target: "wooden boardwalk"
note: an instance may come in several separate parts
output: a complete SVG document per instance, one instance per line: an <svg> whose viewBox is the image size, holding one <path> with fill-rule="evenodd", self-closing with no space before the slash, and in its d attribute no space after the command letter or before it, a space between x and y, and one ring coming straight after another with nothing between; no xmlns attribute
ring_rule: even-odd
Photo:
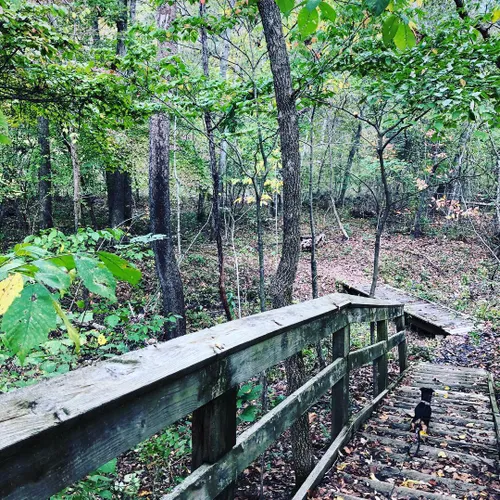
<svg viewBox="0 0 500 500"><path fill-rule="evenodd" d="M378 285L375 295L377 299L389 300L399 303L404 304L407 324L411 325L414 329L435 335L460 335L467 334L474 330L476 327L472 319L468 316L444 306L422 299L403 291L389 285ZM368 297L370 285L360 284L343 283L344 289L349 293Z"/></svg>
<svg viewBox="0 0 500 500"><path fill-rule="evenodd" d="M396 389L387 396L378 409L342 451L343 453L311 498L332 498L348 500L363 498L432 499L448 500L460 498L500 499L499 462L499 432L500 418L493 391L493 381L486 371L480 369L428 364L420 364L411 370ZM422 443L418 457L413 456L416 449L413 434L409 432L409 424L415 407L420 400L420 387L430 387L436 390L432 403L433 414L428 437Z"/></svg>

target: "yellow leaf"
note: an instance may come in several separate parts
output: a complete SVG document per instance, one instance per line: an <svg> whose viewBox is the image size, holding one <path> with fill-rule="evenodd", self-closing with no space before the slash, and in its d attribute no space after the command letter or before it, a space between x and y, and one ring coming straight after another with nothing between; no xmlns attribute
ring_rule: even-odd
<svg viewBox="0 0 500 500"><path fill-rule="evenodd" d="M466 435L464 434L460 435L459 436L460 439L465 440L466 439Z"/></svg>
<svg viewBox="0 0 500 500"><path fill-rule="evenodd" d="M445 386L444 389L444 390L449 391L450 389L450 387L449 386Z"/></svg>
<svg viewBox="0 0 500 500"><path fill-rule="evenodd" d="M438 457L443 458L447 458L447 456L445 452L444 451L440 451L438 454Z"/></svg>
<svg viewBox="0 0 500 500"><path fill-rule="evenodd" d="M8 309L12 303L19 295L23 288L24 284L23 280L22 275L18 273L14 273L2 281L0 283L0 315L4 314Z"/></svg>
<svg viewBox="0 0 500 500"><path fill-rule="evenodd" d="M436 48L432 48L431 50L434 54L438 54L438 50Z"/></svg>
<svg viewBox="0 0 500 500"><path fill-rule="evenodd" d="M448 393L446 393L444 394L443 395L444 398L448 398Z"/></svg>
<svg viewBox="0 0 500 500"><path fill-rule="evenodd" d="M337 470L341 471L344 470L347 465L347 464L348 463L344 462L342 463L337 466Z"/></svg>
<svg viewBox="0 0 500 500"><path fill-rule="evenodd" d="M500 8L495 8L492 13L492 22L495 23L500 20Z"/></svg>
<svg viewBox="0 0 500 500"><path fill-rule="evenodd" d="M444 474L443 470L439 470L438 469L437 474L439 477L443 477L444 475Z"/></svg>
<svg viewBox="0 0 500 500"><path fill-rule="evenodd" d="M97 341L100 346L106 345L107 341L106 337L102 334L101 333L98 337Z"/></svg>
<svg viewBox="0 0 500 500"><path fill-rule="evenodd" d="M60 305L56 300L52 299L54 307L57 313L62 320L67 330L68 336L75 344L75 350L78 354L80 350L80 337L77 329L73 326L65 313L62 309Z"/></svg>
<svg viewBox="0 0 500 500"><path fill-rule="evenodd" d="M466 82L462 77L459 81L462 87L465 87L466 86Z"/></svg>

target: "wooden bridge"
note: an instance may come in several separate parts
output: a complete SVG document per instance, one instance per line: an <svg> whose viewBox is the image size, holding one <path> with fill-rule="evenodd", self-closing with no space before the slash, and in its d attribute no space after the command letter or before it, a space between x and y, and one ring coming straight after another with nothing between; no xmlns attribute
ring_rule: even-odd
<svg viewBox="0 0 500 500"><path fill-rule="evenodd" d="M270 446L303 414L324 395L331 393L331 445L293 498L305 498L331 468L346 444L353 436L356 453L363 454L359 444L373 443L387 453L384 471L404 462L405 419L402 410L410 409L419 401L415 389L420 383L432 384L439 375L450 387L447 407L436 405L436 426L431 428L432 439L447 429L478 437L473 449L460 437L448 440L447 454L452 457L472 456L492 474L496 464L494 436L499 424L498 409L487 402L485 373L477 383L477 392L470 391L476 384L472 371L455 371L448 376L442 368L408 371L403 306L396 303L341 294L334 294L311 301L241 319L101 362L34 385L0 396L0 499L45 499L171 424L192 413L192 473L164 499L231 498L238 475ZM237 386L308 346L327 339L331 342L332 358L330 364L238 436L235 419ZM374 365L374 399L357 414L349 416L349 373L366 364ZM350 350L350 327L351 323L371 323L376 331L375 343L354 351ZM349 469L336 469L323 481L341 494L347 489L350 496L367 496L347 486ZM388 388L388 353L397 347L401 376ZM380 480L378 470L365 472L356 480L371 487L372 480L394 487L394 482ZM402 377L411 384L398 387L397 399L385 398ZM355 434L381 403L379 412L362 434ZM439 448L430 438L422 451L428 454ZM470 406L484 410L480 419L469 416ZM395 322L397 332L389 337L389 321ZM337 471L347 476L336 480ZM448 406L454 413L446 414Z"/></svg>
<svg viewBox="0 0 500 500"><path fill-rule="evenodd" d="M471 317L442 305L415 296L409 293L388 285L382 284L377 287L375 295L376 298L402 304L405 306L406 323L414 329L420 331L434 335L461 335L468 334L477 328ZM370 285L357 283L342 283L343 287L346 292L352 294L367 297L370 295Z"/></svg>

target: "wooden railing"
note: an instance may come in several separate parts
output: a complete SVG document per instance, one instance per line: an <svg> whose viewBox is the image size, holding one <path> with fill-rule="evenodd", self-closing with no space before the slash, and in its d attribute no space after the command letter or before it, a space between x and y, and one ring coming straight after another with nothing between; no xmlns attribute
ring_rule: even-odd
<svg viewBox="0 0 500 500"><path fill-rule="evenodd" d="M192 413L193 471L167 498L230 498L237 475L277 440L280 435L325 394L331 391L332 409L332 445L296 496L301 499L329 468L339 448L370 413L375 405L387 391L387 352L398 345L401 372L406 369L406 348L403 307L398 304L341 294L333 294L321 298L227 323L158 345L152 346L82 368L58 377L0 396L0 499L45 499L174 422ZM331 336L334 361L240 435L236 436L236 394L238 385L303 349ZM349 420L349 371L372 362L375 366L374 390L377 397L354 419ZM376 325L377 343L350 353L350 323L367 322ZM388 320L395 320L398 333L388 338Z"/></svg>

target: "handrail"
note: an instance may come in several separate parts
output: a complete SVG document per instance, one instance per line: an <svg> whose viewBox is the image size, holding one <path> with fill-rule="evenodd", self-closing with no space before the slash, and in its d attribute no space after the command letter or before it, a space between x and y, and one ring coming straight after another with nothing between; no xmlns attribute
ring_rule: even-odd
<svg viewBox="0 0 500 500"><path fill-rule="evenodd" d="M378 332L387 332L387 320L395 320L402 330L403 306L396 303L341 294L333 294L318 299L244 318L104 361L0 396L0 499L47 498L165 427L193 412L193 468L200 467L172 495L182 498L182 490L196 479L196 489L202 484L207 498L214 497L229 486L251 456L258 456L263 445L273 443L278 428L286 429L327 391L333 386L332 429L337 433L347 421L346 385L349 369L374 361L382 375L377 377L378 393L387 387L387 350L398 345L400 352L400 363L403 370L406 365L405 337L402 331L389 339L382 334L374 345L349 354L349 324L355 322L375 322ZM319 340L332 335L334 357L346 358L335 361L270 412L236 440L236 386ZM205 471L211 467L219 470L217 478Z"/></svg>

